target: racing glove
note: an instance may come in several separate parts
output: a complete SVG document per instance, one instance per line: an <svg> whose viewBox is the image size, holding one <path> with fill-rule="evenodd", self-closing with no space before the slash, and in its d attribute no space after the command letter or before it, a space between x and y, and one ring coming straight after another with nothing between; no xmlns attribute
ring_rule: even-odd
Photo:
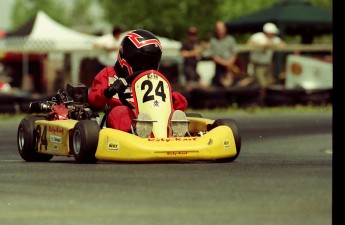
<svg viewBox="0 0 345 225"><path fill-rule="evenodd" d="M111 98L117 93L123 92L126 88L127 84L128 85L126 80L124 78L120 78L116 80L115 81L112 85L105 89L104 90L104 96L109 99L110 98Z"/></svg>

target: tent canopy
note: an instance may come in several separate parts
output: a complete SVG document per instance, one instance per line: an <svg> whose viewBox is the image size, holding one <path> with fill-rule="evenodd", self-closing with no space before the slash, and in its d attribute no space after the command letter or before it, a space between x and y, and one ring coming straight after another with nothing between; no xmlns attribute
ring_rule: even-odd
<svg viewBox="0 0 345 225"><path fill-rule="evenodd" d="M268 8L263 9L233 20L227 23L228 31L231 33L250 33L262 31L262 27L267 22L272 22L276 24L280 30L280 35L284 36L287 35L302 35L303 38L309 38L312 36L332 33L332 12L328 10L313 5L309 2L304 0L281 0L281 1Z"/></svg>
<svg viewBox="0 0 345 225"><path fill-rule="evenodd" d="M42 11L39 11L34 18L30 20L18 29L7 33L5 38L0 38L0 52L23 53L73 53L71 59L72 63L72 82L77 83L79 79L79 64L82 57L89 56L97 56L108 53L105 51L99 51L94 48L93 44L99 36L81 33L64 26L55 21ZM179 56L179 49L181 45L180 42L163 37L158 37L162 44L163 48L163 54L162 58L175 58ZM116 61L116 56L112 60ZM122 37L126 34L124 33Z"/></svg>
<svg viewBox="0 0 345 225"><path fill-rule="evenodd" d="M42 11L39 11L35 17L31 19L18 29L7 33L5 38L0 38L0 51L9 52L22 52L39 53L60 52L95 51L93 44L96 40L103 37L81 33L64 26L55 21ZM182 43L177 41L163 37L158 37L162 44L163 48L163 57L178 56L178 52ZM127 32L121 33L121 39L122 39Z"/></svg>
<svg viewBox="0 0 345 225"><path fill-rule="evenodd" d="M75 31L64 26L55 21L42 11L39 11L35 17L30 20L17 30L7 33L6 38L0 39L0 50L11 52L51 52L56 51L67 52L85 50L92 50L92 43L96 36L82 33Z"/></svg>

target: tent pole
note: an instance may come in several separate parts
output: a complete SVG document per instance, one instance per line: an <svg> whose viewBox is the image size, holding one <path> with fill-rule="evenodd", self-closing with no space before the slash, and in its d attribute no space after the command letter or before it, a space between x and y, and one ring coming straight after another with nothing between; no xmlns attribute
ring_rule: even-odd
<svg viewBox="0 0 345 225"><path fill-rule="evenodd" d="M80 55L77 53L72 53L71 56L71 79L72 83L76 84L80 82L79 77L79 71Z"/></svg>
<svg viewBox="0 0 345 225"><path fill-rule="evenodd" d="M30 84L27 83L29 79L27 79L29 75L28 62L28 53L24 52L22 52L22 82L21 86L23 91L23 88L26 92L28 88L29 89L31 89L27 86Z"/></svg>

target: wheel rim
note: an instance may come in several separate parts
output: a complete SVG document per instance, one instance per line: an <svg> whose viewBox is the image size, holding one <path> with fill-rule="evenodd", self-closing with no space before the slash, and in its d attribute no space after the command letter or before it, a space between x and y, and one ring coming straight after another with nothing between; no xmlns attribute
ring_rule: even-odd
<svg viewBox="0 0 345 225"><path fill-rule="evenodd" d="M81 143L81 136L79 131L77 130L76 129L73 135L73 149L75 154L79 154L80 153Z"/></svg>
<svg viewBox="0 0 345 225"><path fill-rule="evenodd" d="M19 129L18 136L18 143L19 149L21 152L25 143L24 133L24 129L22 127Z"/></svg>

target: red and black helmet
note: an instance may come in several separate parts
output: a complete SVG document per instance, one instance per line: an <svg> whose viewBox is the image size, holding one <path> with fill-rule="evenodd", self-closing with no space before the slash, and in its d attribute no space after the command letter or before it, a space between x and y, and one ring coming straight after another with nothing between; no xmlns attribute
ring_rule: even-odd
<svg viewBox="0 0 345 225"><path fill-rule="evenodd" d="M138 29L128 32L123 39L120 46L117 61L114 66L116 71L120 77L125 77L134 73L151 69L158 70L159 65L161 60L162 52L162 47L160 42L156 36L147 30Z"/></svg>

